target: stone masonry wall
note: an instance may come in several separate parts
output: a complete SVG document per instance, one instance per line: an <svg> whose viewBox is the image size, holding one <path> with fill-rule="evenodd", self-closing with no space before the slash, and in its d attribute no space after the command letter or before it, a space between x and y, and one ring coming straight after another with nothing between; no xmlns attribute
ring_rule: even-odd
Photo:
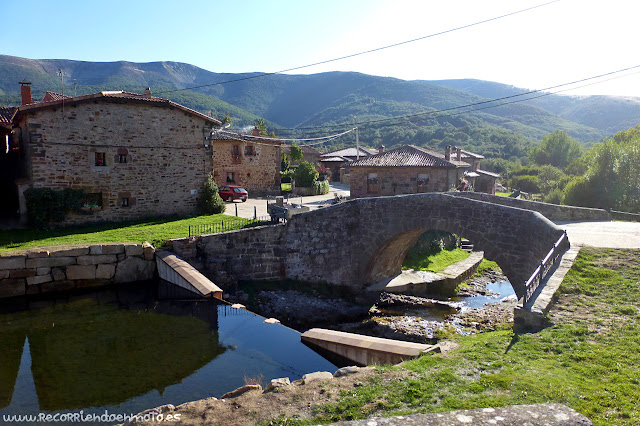
<svg viewBox="0 0 640 426"><path fill-rule="evenodd" d="M279 280L285 278L285 251L282 242L286 226L280 225L258 227L235 231L189 238L170 240L171 249L181 258L189 262L201 271L216 284L223 287L227 283L242 280Z"/></svg>
<svg viewBox="0 0 640 426"><path fill-rule="evenodd" d="M67 224L109 220L121 220L160 215L189 214L195 212L197 195L207 175L214 170L210 150L204 146L205 127L211 126L205 119L172 107L138 103L131 103L102 100L66 105L63 114L62 109L43 109L30 112L21 119L22 139L27 152L28 164L32 186L59 189L68 188L83 189L87 192L99 194L102 200L102 207L87 214L75 214L68 217ZM96 166L96 155L104 154L105 166Z"/></svg>
<svg viewBox="0 0 640 426"><path fill-rule="evenodd" d="M441 192L449 190L451 185L455 185L457 178L456 170L443 168L409 167L352 167L350 173L350 185L352 198L401 195L406 194L414 194L418 192L417 183L418 174L429 174L429 182L427 188L427 192ZM367 178L369 173L377 173L379 184L379 192L373 193L368 192ZM464 171L460 169L460 175Z"/></svg>
<svg viewBox="0 0 640 426"><path fill-rule="evenodd" d="M250 194L280 194L280 144L254 143L243 141L212 140L214 177L218 186L233 184L243 186ZM234 181L228 183L227 178L228 173L233 173ZM234 145L238 146L238 155L233 155L233 149Z"/></svg>
<svg viewBox="0 0 640 426"><path fill-rule="evenodd" d="M461 197L470 198L482 201L514 207L538 212L547 218L553 221L611 221L611 215L607 210L552 204L511 198L473 192L451 192L450 195Z"/></svg>
<svg viewBox="0 0 640 426"><path fill-rule="evenodd" d="M156 266L154 258L155 250L148 242L141 244L99 244L80 246L74 246L70 248L35 249L0 255L0 298L30 295L120 283L149 280L154 277Z"/></svg>
<svg viewBox="0 0 640 426"><path fill-rule="evenodd" d="M270 280L287 279L349 287L357 291L377 282L400 274L405 254L422 233L431 229L451 232L467 238L490 259L496 261L506 274L519 297L523 295L525 282L561 235L563 231L539 213L440 193L358 199L292 217L286 225L268 226L194 238L173 240L173 250L182 258L192 263L218 284L236 280Z"/></svg>

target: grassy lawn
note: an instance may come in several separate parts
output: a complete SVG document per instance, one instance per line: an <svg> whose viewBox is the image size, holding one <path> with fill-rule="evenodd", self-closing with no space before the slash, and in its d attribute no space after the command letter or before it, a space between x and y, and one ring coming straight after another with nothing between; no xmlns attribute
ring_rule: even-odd
<svg viewBox="0 0 640 426"><path fill-rule="evenodd" d="M381 367L364 386L343 390L337 402L315 406L315 422L330 422L368 417L374 414L397 415L413 412L440 412L454 410L549 402L565 404L591 419L595 425L640 425L640 328L640 250L613 250L584 248L555 296L557 300L549 315L555 325L536 333L515 334L510 327L503 330L456 338L458 348L446 354L432 354L395 366Z"/></svg>
<svg viewBox="0 0 640 426"><path fill-rule="evenodd" d="M188 237L188 225L212 224L232 219L232 217L222 214L190 217L149 219L129 222L111 223L46 230L20 230L0 231L0 253L25 248L72 244L122 242L133 242L140 243L146 240L156 247L163 246L165 239Z"/></svg>
<svg viewBox="0 0 640 426"><path fill-rule="evenodd" d="M442 250L434 254L428 255L426 256L419 252L410 252L405 259L403 263L403 269L410 269L435 272L441 272L448 266L462 260L466 259L469 255L469 253L459 248L452 250Z"/></svg>
<svg viewBox="0 0 640 426"><path fill-rule="evenodd" d="M281 183L281 190L284 191L291 191L292 189L292 184L290 183Z"/></svg>
<svg viewBox="0 0 640 426"><path fill-rule="evenodd" d="M495 194L496 196L509 197L511 194L511 192L496 192Z"/></svg>

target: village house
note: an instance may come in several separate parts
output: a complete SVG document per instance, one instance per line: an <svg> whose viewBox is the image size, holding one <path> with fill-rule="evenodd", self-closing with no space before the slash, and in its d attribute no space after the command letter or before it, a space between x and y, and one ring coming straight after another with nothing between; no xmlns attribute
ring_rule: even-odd
<svg viewBox="0 0 640 426"><path fill-rule="evenodd" d="M332 151L322 154L320 160L321 166L330 170L331 181L349 184L349 168L350 162L355 161L361 158L370 156L377 153L379 151L361 147L354 146Z"/></svg>
<svg viewBox="0 0 640 426"><path fill-rule="evenodd" d="M243 187L251 194L263 195L280 193L280 178L281 140L260 136L258 129L254 128L252 135L221 129L214 129L211 133L210 138L213 149L212 155L214 172L214 179L219 187L229 185L238 185Z"/></svg>
<svg viewBox="0 0 640 426"><path fill-rule="evenodd" d="M461 179L468 181L470 172L475 174L470 176L477 182L488 185L480 176L486 177L489 182L491 178L483 171L474 168L479 167L482 156L467 152L463 155L463 151L458 148L447 147L444 155L413 145L405 145L388 151L381 150L381 152L350 163L350 178L351 194L352 198L383 196L432 192L443 192L455 189ZM493 189L495 186L495 173L493 179Z"/></svg>
<svg viewBox="0 0 640 426"><path fill-rule="evenodd" d="M105 91L84 96L66 97L52 93L45 95L46 102L32 102L29 82L22 82L22 106L10 109L2 108L2 131L7 139L6 148L0 158L2 169L3 190L9 193L7 211L20 211L21 219L25 219L26 207L24 192L27 188L80 189L85 191L84 211L67 215L66 224L100 221L114 221L153 216L190 214L196 212L196 201L202 184L213 171L213 151L209 137L212 129L221 125L219 121L166 99L154 97L149 89L140 94L117 91Z"/></svg>

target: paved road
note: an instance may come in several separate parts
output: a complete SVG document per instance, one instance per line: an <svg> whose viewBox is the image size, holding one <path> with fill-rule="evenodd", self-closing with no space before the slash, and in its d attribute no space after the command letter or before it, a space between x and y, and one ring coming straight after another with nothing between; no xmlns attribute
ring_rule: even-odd
<svg viewBox="0 0 640 426"><path fill-rule="evenodd" d="M626 222L612 221L610 222L556 222L557 225L566 230L570 241L572 245L599 247L608 248L640 248L640 222Z"/></svg>
<svg viewBox="0 0 640 426"><path fill-rule="evenodd" d="M267 197L252 198L250 193L250 198L245 202L236 201L226 203L227 206L225 214L232 216L236 216L248 218L254 218L254 213L258 216L267 216ZM350 196L349 186L338 183L330 183L330 190L329 194L316 196L304 196L306 197L292 196L288 202L298 204L302 204L313 209L317 209L331 201L335 197L335 193L345 197ZM273 197L268 202L274 202Z"/></svg>

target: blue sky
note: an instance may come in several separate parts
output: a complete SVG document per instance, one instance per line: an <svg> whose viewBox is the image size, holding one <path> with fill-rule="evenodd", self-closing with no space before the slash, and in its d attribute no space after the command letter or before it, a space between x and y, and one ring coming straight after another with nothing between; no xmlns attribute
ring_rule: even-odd
<svg viewBox="0 0 640 426"><path fill-rule="evenodd" d="M133 0L83 1L3 0L4 43L0 53L35 59L67 59L106 62L120 60L136 62L165 61L186 62L214 72L272 72L364 51L458 27L544 3L547 0L325 0L199 1ZM540 89L640 64L636 51L638 2L627 0L562 0L555 3L496 21L375 53L295 71L300 74L340 70L409 79L474 78L502 82L524 88ZM640 96L640 75L636 69L623 78L562 93L568 94L601 94Z"/></svg>

